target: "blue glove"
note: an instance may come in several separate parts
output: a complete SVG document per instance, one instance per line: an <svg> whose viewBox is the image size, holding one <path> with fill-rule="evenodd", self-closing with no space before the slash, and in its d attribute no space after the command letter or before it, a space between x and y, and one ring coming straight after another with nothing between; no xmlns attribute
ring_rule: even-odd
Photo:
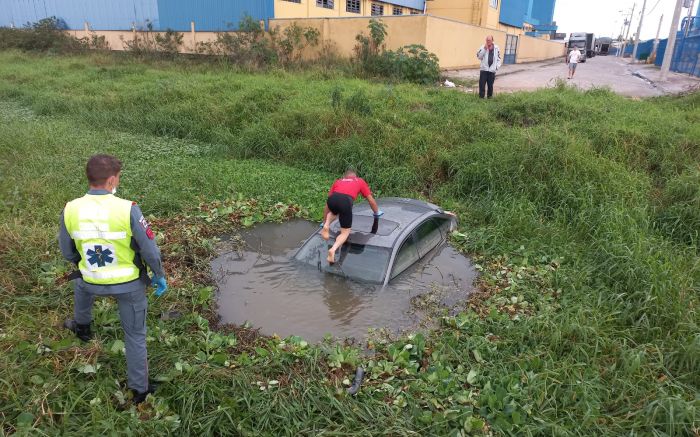
<svg viewBox="0 0 700 437"><path fill-rule="evenodd" d="M165 293L165 292L168 288L165 277L158 277L158 278L154 275L152 278L152 283L151 285L156 288L154 295L158 297Z"/></svg>
<svg viewBox="0 0 700 437"><path fill-rule="evenodd" d="M383 214L384 216L384 212L382 210L378 210L377 212L373 214L374 219L375 218L378 218L382 216Z"/></svg>

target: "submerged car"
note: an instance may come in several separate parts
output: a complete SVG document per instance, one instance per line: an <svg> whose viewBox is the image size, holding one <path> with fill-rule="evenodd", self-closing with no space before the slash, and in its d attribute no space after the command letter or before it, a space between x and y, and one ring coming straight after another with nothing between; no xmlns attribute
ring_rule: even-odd
<svg viewBox="0 0 700 437"><path fill-rule="evenodd" d="M426 256L436 247L446 241L448 235L456 226L456 217L433 204L418 200L402 198L383 198L376 201L385 214L380 218L374 218L370 206L365 202L354 205L352 231L347 241L336 255L336 263L329 265L326 260L327 250L332 245L340 230L338 219L331 224L330 240L325 242L317 231L310 236L295 254L294 258L298 261L316 266L325 271L358 280L385 285L419 260Z"/></svg>

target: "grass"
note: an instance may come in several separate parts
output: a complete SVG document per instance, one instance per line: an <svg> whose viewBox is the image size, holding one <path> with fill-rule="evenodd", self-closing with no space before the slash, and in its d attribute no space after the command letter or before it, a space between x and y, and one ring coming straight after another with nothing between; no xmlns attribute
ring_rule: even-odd
<svg viewBox="0 0 700 437"><path fill-rule="evenodd" d="M567 87L495 97L490 103L453 90L373 83L312 72L247 74L209 66L135 62L104 55L85 57L46 57L0 52L0 218L0 319L0 420L6 434L17 430L50 434L114 432L259 435L340 434L455 435L487 433L529 435L694 435L700 426L700 331L698 327L700 200L700 94L632 102L602 89L582 92ZM439 331L374 345L377 354L369 359L348 345L307 345L301 338L261 338L245 329L214 326L207 266L215 236L254 222L297 216L319 217L328 183L349 164L357 168L381 195L423 196L460 213L461 227L452 244L473 255L482 272L480 291L457 316L443 318ZM173 287L163 299L152 299L148 325L151 373L165 382L155 397L139 408L131 406L123 382L125 371L114 303L100 301L95 311L98 339L84 347L57 326L71 311L70 286L56 279L68 270L56 248L57 216L65 202L85 192L82 170L87 156L98 151L117 154L126 164L119 195L138 201L154 219ZM342 387L359 363L367 368L369 378L356 399L346 396ZM159 321L158 313L178 309L186 316L174 321Z"/></svg>

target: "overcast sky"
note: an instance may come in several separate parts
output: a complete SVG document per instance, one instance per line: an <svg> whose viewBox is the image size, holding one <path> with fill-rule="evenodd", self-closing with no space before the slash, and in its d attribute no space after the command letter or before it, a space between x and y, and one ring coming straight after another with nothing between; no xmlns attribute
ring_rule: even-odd
<svg viewBox="0 0 700 437"><path fill-rule="evenodd" d="M618 36L623 22L623 15L629 16L632 6L636 3L632 24L630 31L630 37L636 32L639 21L643 0L556 0L554 18L559 28L558 32L568 33L575 32L581 32L594 33L598 36L609 36L614 38ZM641 40L651 39L655 37L660 17L663 13L663 23L661 29L660 38L668 38L676 0L647 0L646 10L641 33ZM681 17L688 15L688 9L683 8ZM695 0L694 12L700 0Z"/></svg>

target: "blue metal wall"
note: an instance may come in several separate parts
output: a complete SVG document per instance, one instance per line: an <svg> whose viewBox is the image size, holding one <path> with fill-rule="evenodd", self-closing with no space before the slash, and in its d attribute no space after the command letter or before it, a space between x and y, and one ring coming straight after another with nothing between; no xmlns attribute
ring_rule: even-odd
<svg viewBox="0 0 700 437"><path fill-rule="evenodd" d="M556 0L501 0L501 6L499 22L516 27L522 27L525 22L534 25L536 31L540 25L543 29L549 31L556 31L556 27L552 30L553 17Z"/></svg>
<svg viewBox="0 0 700 437"><path fill-rule="evenodd" d="M131 29L132 23L135 23L137 27L144 27L147 20L152 21L157 29L158 23L158 10L156 0L0 0L0 26L13 26L20 27L30 22L35 22L48 17L55 16L64 22L69 29L83 29L86 20L94 30L116 30Z"/></svg>
<svg viewBox="0 0 700 437"><path fill-rule="evenodd" d="M556 0L546 1L540 1L532 0L532 10L531 17L538 22L531 24L543 24L541 25L551 24L553 21L554 11Z"/></svg>
<svg viewBox="0 0 700 437"><path fill-rule="evenodd" d="M239 22L246 14L257 20L266 20L274 17L274 0L157 0L161 28L185 31L190 29L190 22L194 21L197 30L208 31L232 30L236 29Z"/></svg>
<svg viewBox="0 0 700 437"><path fill-rule="evenodd" d="M133 22L139 30L145 28L148 22L152 23L154 30L170 29L184 31L190 30L190 22L194 20L197 30L217 31L235 29L241 18L246 14L257 20L266 20L274 16L274 0L0 0L0 26L11 26L20 27L27 23L54 16L65 22L68 29L83 30L86 20L93 30L130 30Z"/></svg>
<svg viewBox="0 0 700 437"><path fill-rule="evenodd" d="M529 5L532 0L501 0L501 7L499 21L505 24L516 27L522 27L528 13Z"/></svg>

